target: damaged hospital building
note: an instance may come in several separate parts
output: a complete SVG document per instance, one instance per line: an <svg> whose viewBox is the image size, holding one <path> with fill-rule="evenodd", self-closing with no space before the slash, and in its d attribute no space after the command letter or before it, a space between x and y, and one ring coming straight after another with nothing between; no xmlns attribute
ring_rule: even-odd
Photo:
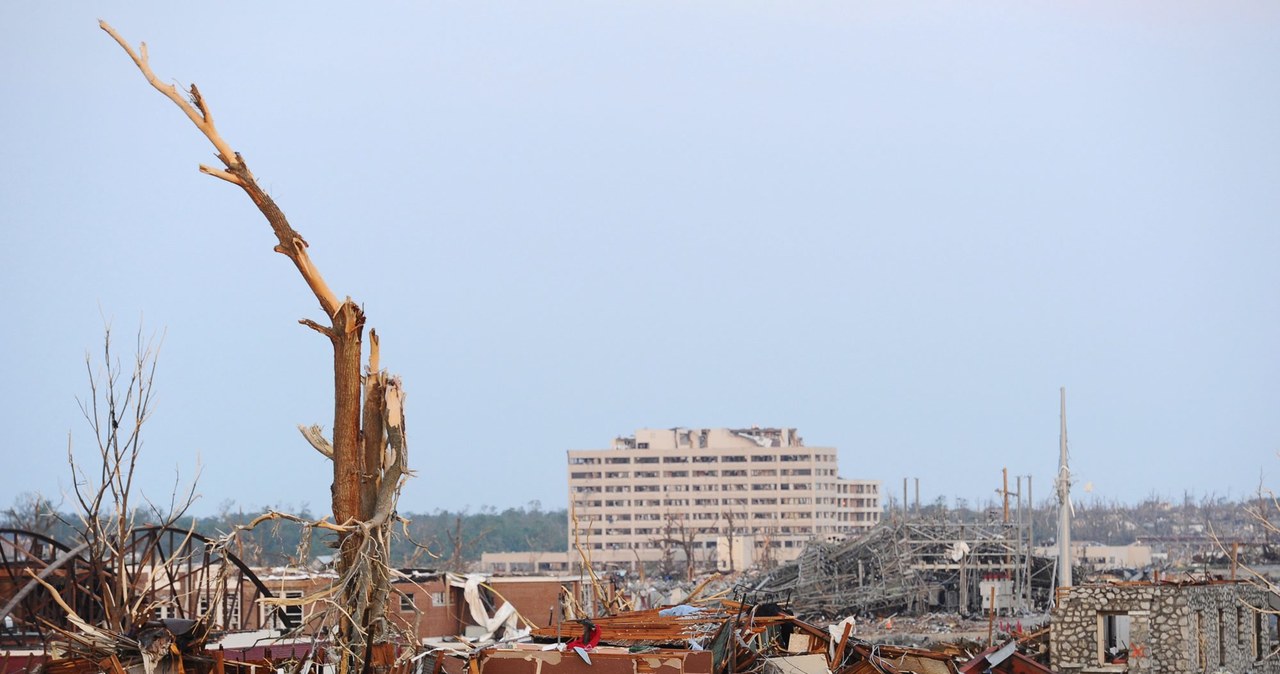
<svg viewBox="0 0 1280 674"><path fill-rule="evenodd" d="M610 449L568 450L569 549L586 551L595 564L627 567L660 561L666 554L681 559L691 554L697 564L714 564L722 570L743 569L761 561L783 562L799 556L810 539L838 540L870 530L881 521L880 481L840 478L835 447L808 447L794 428L739 428L707 428L642 429L614 440Z"/></svg>

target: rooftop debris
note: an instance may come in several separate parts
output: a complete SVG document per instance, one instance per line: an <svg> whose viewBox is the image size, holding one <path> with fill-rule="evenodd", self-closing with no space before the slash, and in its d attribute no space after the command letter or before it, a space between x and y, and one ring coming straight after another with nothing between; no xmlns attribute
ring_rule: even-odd
<svg viewBox="0 0 1280 674"><path fill-rule="evenodd" d="M584 667L607 670L599 674L725 674L746 673L781 674L958 674L978 656L986 644L947 644L928 649L867 642L853 635L855 623L852 619L824 628L799 619L777 603L750 603L722 598L712 598L678 605L562 623L535 629L530 634L535 643L497 644L460 649L439 648L424 655L422 671L438 674L549 674L548 670L565 674L584 674ZM1008 640L1007 650L1022 647L1016 640ZM1018 674L1039 674L1030 670L1018 670Z"/></svg>

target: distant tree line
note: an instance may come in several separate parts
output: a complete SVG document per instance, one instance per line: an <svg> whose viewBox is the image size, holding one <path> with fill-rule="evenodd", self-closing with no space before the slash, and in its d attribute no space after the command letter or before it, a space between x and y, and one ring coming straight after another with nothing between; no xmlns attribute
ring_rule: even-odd
<svg viewBox="0 0 1280 674"><path fill-rule="evenodd" d="M401 513L407 524L398 528L390 559L396 566L457 571L469 571L484 552L564 551L568 544L566 509L544 510L537 501L502 510L486 506L475 512L439 510L429 513ZM1170 498L1153 496L1133 505L1087 498L1074 503L1073 539L1120 546L1152 537L1216 535L1273 544L1273 532L1262 521L1280 522L1280 508L1268 491L1238 499L1219 496ZM281 520L241 534L236 554L253 567L315 563L334 553L333 541L325 536L305 541L301 526ZM70 523L78 521L37 494L21 494L0 516L0 526L39 531L65 543L75 539ZM226 501L213 516L179 518L178 525L209 537L221 535L269 510L292 512L306 519L314 517L306 506L242 508ZM952 504L941 498L911 511L913 516L961 521L992 521L1003 516L1003 509L991 505L975 509L961 499ZM1056 533L1057 505L1045 499L1033 510L1025 505L1021 515L1013 508L1011 517L1033 517L1037 544L1051 543ZM139 512L137 522L161 521L164 514ZM887 507L886 520L898 516Z"/></svg>
<svg viewBox="0 0 1280 674"><path fill-rule="evenodd" d="M1218 536L1267 544L1280 543L1265 522L1280 523L1280 505L1269 491L1260 488L1257 493L1234 498L1215 494L1200 496L1187 492L1175 497L1152 494L1134 505L1093 497L1073 499L1072 540L1107 545L1121 545L1161 538ZM962 497L950 502L943 496L932 502L908 508L908 516L959 522L996 522L1004 517L1003 503L993 500L975 507ZM1010 508L1010 521L1031 521L1037 544L1051 544L1056 536L1058 509L1057 502L1046 497L1033 508L1024 502L1020 509L1014 501ZM884 518L890 522L901 516L901 502L891 497L887 500Z"/></svg>
<svg viewBox="0 0 1280 674"><path fill-rule="evenodd" d="M392 549L392 563L398 566L458 571L466 571L486 552L563 551L567 545L567 513L565 509L544 510L536 500L526 505L499 510L490 506L480 508L477 512L437 510L430 513L400 513L408 523L399 528ZM240 534L236 555L251 566L315 565L333 554L335 541L325 536L305 541L302 527L289 521L277 521ZM20 494L11 506L0 513L0 526L38 532L65 543L75 540L73 528L77 515L62 511L39 494ZM307 506L242 508L225 501L214 515L179 518L176 526L184 528L194 527L196 533L209 537L219 536L248 523L258 515L269 510L289 511L307 520L314 517ZM162 514L139 511L136 522L161 521Z"/></svg>

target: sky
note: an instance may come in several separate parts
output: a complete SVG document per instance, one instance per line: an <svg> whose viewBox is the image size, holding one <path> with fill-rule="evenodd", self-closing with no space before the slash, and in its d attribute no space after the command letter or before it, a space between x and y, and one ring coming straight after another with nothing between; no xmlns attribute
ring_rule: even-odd
<svg viewBox="0 0 1280 674"><path fill-rule="evenodd" d="M403 512L566 505L565 450L599 448L640 428L795 426L809 445L837 447L843 477L883 480L891 495L918 477L922 502L993 499L1003 470L1032 477L1034 499L1048 499L1058 460L1059 388L1065 387L1076 500L1240 497L1280 483L1280 5L1272 2L743 2L313 3L8 2L0 6L0 274L11 319L0 350L0 509L28 491L60 499L72 488L67 451L91 464L95 442L76 402L88 395L85 354L99 352L106 324L126 357L138 332L162 342L137 484L157 503L198 474L196 512L273 507L327 511L331 468L297 433L296 424L333 424L329 343L296 321L324 315L244 193L196 170L214 151L177 108L150 87L96 19L149 46L152 68L165 82L198 84L220 129L309 243L313 260L336 293L360 301L381 337L383 366L404 378L411 467L399 506Z"/></svg>

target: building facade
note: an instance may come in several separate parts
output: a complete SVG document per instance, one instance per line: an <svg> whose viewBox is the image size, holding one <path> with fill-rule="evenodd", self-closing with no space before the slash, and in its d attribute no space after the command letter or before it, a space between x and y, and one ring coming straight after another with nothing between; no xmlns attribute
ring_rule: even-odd
<svg viewBox="0 0 1280 674"><path fill-rule="evenodd" d="M616 438L610 449L568 450L569 542L570 554L587 555L594 564L633 566L660 561L668 555L727 570L747 568L755 564L786 561L797 557L812 537L835 540L858 534L878 524L881 516L880 483L874 480L851 480L838 477L837 450L831 447L806 447L794 428L753 428L739 429L641 429L632 436ZM718 559L717 551L739 551L737 560Z"/></svg>

